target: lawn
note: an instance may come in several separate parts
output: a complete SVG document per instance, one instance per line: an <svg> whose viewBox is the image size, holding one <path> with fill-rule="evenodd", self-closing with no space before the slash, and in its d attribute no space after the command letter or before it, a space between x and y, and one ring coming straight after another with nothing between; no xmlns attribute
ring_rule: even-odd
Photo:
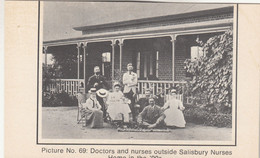
<svg viewBox="0 0 260 158"><path fill-rule="evenodd" d="M169 132L119 132L109 124L105 123L104 128L98 129L93 129L86 127L82 127L82 124L77 124L76 115L77 117L77 107L42 107L42 138L45 139L131 139L154 140L194 140L217 141L231 141L232 133L232 128L221 128L199 125L188 123L184 129L173 129Z"/></svg>

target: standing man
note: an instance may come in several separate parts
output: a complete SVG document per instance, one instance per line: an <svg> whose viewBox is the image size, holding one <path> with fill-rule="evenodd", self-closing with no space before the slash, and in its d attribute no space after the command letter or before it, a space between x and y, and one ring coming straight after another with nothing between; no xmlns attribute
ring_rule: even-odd
<svg viewBox="0 0 260 158"><path fill-rule="evenodd" d="M137 78L137 74L133 72L133 67L132 63L129 63L127 66L127 71L123 76L123 80L124 90L123 92L125 96L126 97L131 100L130 108L132 112L133 118L134 120L135 118L135 112L134 108L135 100L134 95L136 95Z"/></svg>
<svg viewBox="0 0 260 158"><path fill-rule="evenodd" d="M108 85L106 81L105 82L105 77L100 74L100 70L99 66L95 66L94 69L94 75L91 76L88 81L87 86L87 91L88 91L92 88L96 88L96 90L98 90L102 88L108 89ZM106 118L106 112L105 105L103 100L104 99L100 97L98 96L97 95L97 99L100 104L102 107L103 114L103 118Z"/></svg>

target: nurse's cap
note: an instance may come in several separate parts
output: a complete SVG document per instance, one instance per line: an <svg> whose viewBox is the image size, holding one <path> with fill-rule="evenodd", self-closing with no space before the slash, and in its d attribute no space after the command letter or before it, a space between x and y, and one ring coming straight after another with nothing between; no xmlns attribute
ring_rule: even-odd
<svg viewBox="0 0 260 158"><path fill-rule="evenodd" d="M119 82L115 82L113 85L113 87L117 87L115 86L121 87L120 83Z"/></svg>
<svg viewBox="0 0 260 158"><path fill-rule="evenodd" d="M133 66L132 63L128 63L127 66Z"/></svg>
<svg viewBox="0 0 260 158"><path fill-rule="evenodd" d="M171 92L172 93L176 93L176 89L171 89L170 93Z"/></svg>

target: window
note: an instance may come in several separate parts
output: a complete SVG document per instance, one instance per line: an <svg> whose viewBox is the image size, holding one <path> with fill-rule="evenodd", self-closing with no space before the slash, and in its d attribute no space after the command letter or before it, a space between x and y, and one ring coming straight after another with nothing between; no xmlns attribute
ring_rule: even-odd
<svg viewBox="0 0 260 158"><path fill-rule="evenodd" d="M156 54L156 75L157 79L159 76L158 72L159 74L159 51L157 51Z"/></svg>
<svg viewBox="0 0 260 158"><path fill-rule="evenodd" d="M159 51L146 51L142 52L137 52L136 55L135 60L136 58L136 72L138 76L139 79L144 80L153 80L158 79L158 75L159 71L158 72L159 64Z"/></svg>
<svg viewBox="0 0 260 158"><path fill-rule="evenodd" d="M190 48L190 57L191 61L193 61L205 55L204 54L202 47L198 46L193 46L191 47ZM190 77L189 78L193 76L191 73L187 72L186 73L186 77Z"/></svg>
<svg viewBox="0 0 260 158"><path fill-rule="evenodd" d="M44 65L45 63L45 58L47 58L47 64L50 65L54 64L55 60L54 62L53 55L51 54L46 54L46 57L45 54L43 54L43 60L42 61Z"/></svg>
<svg viewBox="0 0 260 158"><path fill-rule="evenodd" d="M108 79L110 78L111 64L111 53L109 52L105 52L103 53L102 54L102 69L101 67L102 75L104 76Z"/></svg>
<svg viewBox="0 0 260 158"><path fill-rule="evenodd" d="M111 53L109 52L104 52L106 53L102 53L102 62L111 62Z"/></svg>
<svg viewBox="0 0 260 158"><path fill-rule="evenodd" d="M136 68L137 72L136 70L138 78L140 78L140 62L141 58L140 60L141 56L139 51L137 54L137 64Z"/></svg>
<svg viewBox="0 0 260 158"><path fill-rule="evenodd" d="M191 49L191 60L194 61L194 60L199 58L205 55L204 54L202 47L196 46L192 46Z"/></svg>

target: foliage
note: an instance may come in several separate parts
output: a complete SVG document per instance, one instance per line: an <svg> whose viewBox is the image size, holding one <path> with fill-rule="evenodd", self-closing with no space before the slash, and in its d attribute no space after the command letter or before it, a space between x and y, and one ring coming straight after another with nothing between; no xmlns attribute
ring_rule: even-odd
<svg viewBox="0 0 260 158"><path fill-rule="evenodd" d="M50 85L52 83L52 79L59 78L60 74L59 76L60 73L57 67L54 66L56 65L48 65L47 68L45 64L43 64L43 71L42 75L43 73L42 79L43 91L46 92L47 92L47 88L49 84Z"/></svg>
<svg viewBox="0 0 260 158"><path fill-rule="evenodd" d="M194 123L197 124L201 124L209 126L223 127L227 127L231 128L232 126L232 116L231 114L213 113L209 111L205 108L199 107L191 107L187 108L184 110L184 114L186 122Z"/></svg>
<svg viewBox="0 0 260 158"><path fill-rule="evenodd" d="M122 87L123 87L123 81L122 83L123 79L123 75L125 72L118 70L120 69L115 69L114 81L113 79L112 84L115 82L119 82Z"/></svg>
<svg viewBox="0 0 260 158"><path fill-rule="evenodd" d="M69 53L58 52L51 54L53 55L52 59L54 60L54 64L53 66L55 70L55 75L54 73L55 78L68 78L66 79L73 78L77 78L77 65L78 61L77 60L77 54L75 53ZM80 70L81 72L84 70ZM80 68L82 68L81 66Z"/></svg>
<svg viewBox="0 0 260 158"><path fill-rule="evenodd" d="M122 83L123 76L125 72L118 70L120 69L115 69L114 81L119 81L120 82L121 81Z"/></svg>
<svg viewBox="0 0 260 158"><path fill-rule="evenodd" d="M192 89L191 89L194 99L201 100L201 97L206 100L205 104L210 104L212 103L216 105L222 106L222 105L226 106L230 108L232 104L232 71L233 49L233 31L229 30L223 34L215 36L211 38L205 43L198 41L198 43L203 47L204 56L201 57L193 61L190 59L185 60L185 68L187 72L192 74L193 78L190 85Z"/></svg>
<svg viewBox="0 0 260 158"><path fill-rule="evenodd" d="M42 106L45 107L49 107L66 106L77 106L77 101L76 97L73 97L69 96L66 92L62 92L60 93L56 93L52 94L48 93L42 93L44 94L43 97L43 101Z"/></svg>
<svg viewBox="0 0 260 158"><path fill-rule="evenodd" d="M44 63L42 67L43 68L42 79L42 84L43 88L42 86L44 92L48 91L47 90L48 85L51 83L51 80L53 76L53 68L49 66L46 67L46 66Z"/></svg>

